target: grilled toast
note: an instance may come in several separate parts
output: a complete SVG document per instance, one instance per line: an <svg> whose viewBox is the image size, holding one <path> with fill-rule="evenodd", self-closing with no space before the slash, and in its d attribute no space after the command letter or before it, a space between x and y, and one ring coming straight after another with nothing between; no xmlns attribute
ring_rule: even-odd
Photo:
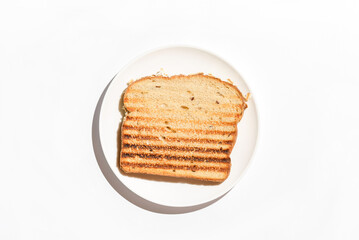
<svg viewBox="0 0 359 240"><path fill-rule="evenodd" d="M235 143L237 132L237 123L241 120L244 111L247 107L242 93L233 85L211 76L200 73L191 75L177 75L169 77L155 75L142 78L130 84L124 93L124 106L126 113L122 124L121 137L120 168L127 173L138 173L178 177L189 178L207 181L222 182L228 177L231 166L230 154Z"/></svg>

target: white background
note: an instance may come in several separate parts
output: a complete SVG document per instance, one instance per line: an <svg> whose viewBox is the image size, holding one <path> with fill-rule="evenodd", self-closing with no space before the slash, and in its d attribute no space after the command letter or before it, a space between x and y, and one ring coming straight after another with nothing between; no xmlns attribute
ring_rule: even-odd
<svg viewBox="0 0 359 240"><path fill-rule="evenodd" d="M24 1L0 2L0 239L225 239L359 239L359 209L359 126L359 96L359 1L119 1ZM235 66L254 91L260 115L260 139L254 161L246 175L237 186L220 200L202 210L181 214L162 214L145 210L129 202L115 191L106 180L99 168L92 147L92 121L96 105L103 90L112 78L128 61L145 51L168 44L187 44L206 49L219 55Z"/></svg>

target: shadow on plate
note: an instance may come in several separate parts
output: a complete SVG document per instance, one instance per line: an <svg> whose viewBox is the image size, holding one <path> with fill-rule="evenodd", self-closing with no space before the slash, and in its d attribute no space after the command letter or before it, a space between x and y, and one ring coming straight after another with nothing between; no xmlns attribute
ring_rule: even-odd
<svg viewBox="0 0 359 240"><path fill-rule="evenodd" d="M133 204L146 210L153 212L165 214L179 214L197 211L210 205L222 198L225 194L211 201L198 205L186 207L172 207L158 204L147 200L141 197L132 191L119 180L109 165L105 157L101 144L99 135L99 119L102 102L108 88L113 79L112 79L103 92L97 104L93 118L92 131L92 139L94 152L99 166L102 172L109 183L119 194ZM178 182L182 182L190 184L212 185L217 183L204 182L186 179L157 176L137 174L127 174L119 170L124 175L131 177L137 177L148 180L157 181ZM119 105L119 110L124 117L123 102L123 92L121 98ZM120 143L121 129L120 127L117 134L118 152L120 152ZM119 153L116 160L119 161Z"/></svg>

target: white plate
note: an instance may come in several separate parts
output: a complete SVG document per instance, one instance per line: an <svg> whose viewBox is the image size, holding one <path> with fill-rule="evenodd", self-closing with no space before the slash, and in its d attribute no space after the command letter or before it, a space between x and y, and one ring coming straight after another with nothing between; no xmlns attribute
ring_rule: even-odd
<svg viewBox="0 0 359 240"><path fill-rule="evenodd" d="M248 107L243 117L238 126L238 134L237 141L231 154L232 165L230 175L223 183L216 185L202 185L171 181L161 181L132 177L121 174L116 165L117 157L117 133L122 116L118 109L121 95L127 86L127 84L131 79L135 80L142 77L154 74L162 68L166 74L170 75L181 74L191 74L200 72L209 73L224 80L230 78L243 94L250 92L246 83L235 69L219 57L200 49L189 47L168 47L153 51L137 58L119 72L110 84L104 97L100 111L99 122L99 129L100 139L104 154L109 165L120 181L136 194L145 199L155 203L167 206L180 207L185 207L192 206L208 202L221 196L227 192L237 183L250 161L256 145L258 129L258 120L256 108L252 92L252 96L248 103Z"/></svg>

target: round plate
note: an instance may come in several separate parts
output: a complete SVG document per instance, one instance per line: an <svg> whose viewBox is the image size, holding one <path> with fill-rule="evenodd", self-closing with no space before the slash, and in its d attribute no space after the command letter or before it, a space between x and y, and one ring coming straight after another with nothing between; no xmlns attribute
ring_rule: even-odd
<svg viewBox="0 0 359 240"><path fill-rule="evenodd" d="M117 167L117 134L122 117L119 108L119 104L122 92L126 89L128 81L138 79L142 77L155 74L162 69L164 73L168 75L185 74L192 74L202 72L206 74L210 74L223 80L230 79L239 89L245 95L250 91L246 83L235 69L222 59L206 51L190 47L167 47L150 52L137 58L119 72L110 84L105 94L100 111L99 122L99 129L100 139L104 154L109 165L120 181L136 194L145 199L155 203L167 206L180 207L185 207L197 205L211 201L221 196L227 192L237 183L250 161L254 151L257 139L258 131L258 118L255 103L253 97L247 102L248 107L245 111L242 119L238 125L238 134L236 143L231 154L231 159L232 165L229 177L222 184L193 184L180 181L162 181L157 179L141 178L122 174Z"/></svg>

